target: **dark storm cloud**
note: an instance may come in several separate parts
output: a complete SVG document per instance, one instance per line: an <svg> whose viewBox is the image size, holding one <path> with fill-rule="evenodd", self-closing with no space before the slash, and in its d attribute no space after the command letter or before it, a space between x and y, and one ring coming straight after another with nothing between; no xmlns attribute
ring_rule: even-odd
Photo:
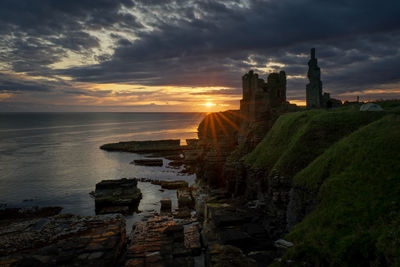
<svg viewBox="0 0 400 267"><path fill-rule="evenodd" d="M15 93L27 91L28 92L50 92L51 90L51 86L48 81L30 81L19 79L18 77L14 77L6 74L0 73L0 92L4 92L5 93L10 92Z"/></svg>
<svg viewBox="0 0 400 267"><path fill-rule="evenodd" d="M309 48L316 47L325 86L333 93L340 93L381 84L399 82L400 32L400 2L396 0L381 2L369 0L274 0L222 1L200 0L147 0L125 1L103 0L99 1L83 0L69 1L65 0L53 1L5 0L0 3L0 23L5 26L0 29L0 34L9 36L13 32L13 53L7 55L14 71L30 71L37 76L41 73L71 76L75 81L94 82L125 82L149 85L218 86L240 88L242 74L250 68L265 68L265 63L279 71L280 65L275 63L285 64L284 68L289 76L306 75ZM99 64L51 71L46 66L58 61L68 50L90 54L91 49L98 47L101 40L88 34L85 30L105 29L135 32L137 38L129 41L123 34L115 32L111 37L117 41L112 54L96 55ZM297 78L288 81L288 92L294 95L304 95L305 79ZM122 7L134 9L137 16L122 12ZM29 42L27 38L37 38L37 44ZM25 48L17 42L27 43Z"/></svg>
<svg viewBox="0 0 400 267"><path fill-rule="evenodd" d="M47 66L60 61L68 51L90 55L93 48L99 47L100 40L86 31L91 30L112 29L121 30L127 28L134 30L144 27L130 14L121 12L122 7L128 8L133 6L133 2L129 0L59 0L55 1L51 0L1 0L0 5L0 44L2 51L0 57L11 65L13 70L19 72L26 72L32 75L42 75L38 70L43 69ZM48 69L44 75L51 75Z"/></svg>
<svg viewBox="0 0 400 267"><path fill-rule="evenodd" d="M310 47L317 46L317 55L320 59L320 63L325 66L324 73L333 73L325 76L332 86L358 87L385 82L387 77L392 81L400 79L395 65L391 68L388 64L395 64L394 59L385 63L385 75L378 77L364 72L375 70L381 65L371 58L375 57L398 56L400 29L400 17L397 12L400 8L400 2L391 0L381 4L375 1L328 1L305 0L301 1L249 1L249 7L230 6L212 1L193 1L189 7L184 6L185 12L181 13L176 9L176 17L161 20L154 31L139 33L139 39L131 43L121 41L111 60L90 67L68 69L61 72L71 76L80 81L103 82L132 81L149 85L236 86L240 86L240 77L250 66L243 63L251 54L260 57L254 59L259 67L265 66L269 59L287 65L285 68L289 75L304 75L307 70L308 57L296 57L301 53L308 53ZM170 10L174 5L170 2L153 1L152 5L167 6ZM346 71L340 71L349 67L350 78L346 78ZM186 14L196 14L197 16L185 17ZM299 89L304 90L304 85Z"/></svg>
<svg viewBox="0 0 400 267"><path fill-rule="evenodd" d="M99 97L108 96L114 92L111 90L93 90L81 88L77 88L71 83L60 79L56 80L39 79L31 80L23 79L17 76L4 73L0 73L0 93L12 93L19 94L32 92L33 93L48 93L62 95L75 95L90 96Z"/></svg>

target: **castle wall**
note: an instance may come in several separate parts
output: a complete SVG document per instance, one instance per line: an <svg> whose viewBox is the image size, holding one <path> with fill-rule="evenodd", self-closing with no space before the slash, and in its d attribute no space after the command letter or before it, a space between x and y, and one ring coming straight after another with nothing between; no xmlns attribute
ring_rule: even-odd
<svg viewBox="0 0 400 267"><path fill-rule="evenodd" d="M268 119L271 108L279 106L286 101L286 76L284 71L269 74L266 84L263 79L259 79L257 74L252 71L250 71L242 77L243 89L243 98L240 102L240 109L241 113L248 123L251 123Z"/></svg>

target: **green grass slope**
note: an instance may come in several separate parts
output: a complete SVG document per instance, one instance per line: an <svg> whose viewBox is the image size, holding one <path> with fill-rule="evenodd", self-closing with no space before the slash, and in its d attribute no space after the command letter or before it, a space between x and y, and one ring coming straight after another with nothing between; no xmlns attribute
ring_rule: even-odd
<svg viewBox="0 0 400 267"><path fill-rule="evenodd" d="M295 226L286 238L295 243L295 247L287 252L285 259L295 260L297 263L306 262L314 266L400 266L400 115L392 114L363 127L336 143L294 177L293 182L296 186L306 187L312 190L319 190L319 203L313 212L308 215L303 221Z"/></svg>
<svg viewBox="0 0 400 267"><path fill-rule="evenodd" d="M344 109L330 111L322 110L315 110L290 113L280 116L261 143L249 154L245 158L245 164L251 168L257 168L266 170L268 174L273 169L278 170L280 174L292 177L325 151L331 145L359 128L383 117L387 112L359 112L358 109L348 108Z"/></svg>

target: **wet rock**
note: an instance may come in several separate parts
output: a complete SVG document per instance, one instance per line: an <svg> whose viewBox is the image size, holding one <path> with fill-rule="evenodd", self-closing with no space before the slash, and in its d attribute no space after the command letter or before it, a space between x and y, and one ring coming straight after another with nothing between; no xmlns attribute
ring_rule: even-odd
<svg viewBox="0 0 400 267"><path fill-rule="evenodd" d="M182 180L175 180L171 181L161 180L146 178L133 178L130 180L135 180L139 182L148 182L154 185L159 185L163 188L161 189L167 189L171 190L181 188L186 188L188 187L188 183L186 181Z"/></svg>
<svg viewBox="0 0 400 267"><path fill-rule="evenodd" d="M191 253L190 249L184 246L184 229L182 225L178 225L174 222L173 217L163 216L161 217L154 217L145 222L140 222L135 225L131 235L131 241L128 246L127 250L125 266L193 266L193 258L190 257Z"/></svg>
<svg viewBox="0 0 400 267"><path fill-rule="evenodd" d="M189 188L185 187L186 188L181 188L177 189L177 193L178 205L180 209L186 208L193 209L195 206L194 198L192 196L191 191Z"/></svg>
<svg viewBox="0 0 400 267"><path fill-rule="evenodd" d="M294 244L291 242L287 241L283 239L279 239L274 242L275 246L275 247L280 248L287 249L293 247Z"/></svg>
<svg viewBox="0 0 400 267"><path fill-rule="evenodd" d="M125 178L117 180L104 180L97 184L96 185L96 189L94 195L95 199L96 211L97 214L103 214L109 211L118 210L118 207L123 206L128 207L129 212L131 213L136 210L142 196L140 189L137 188L137 180L133 179L128 179ZM114 208L108 208L110 207L116 207ZM125 210L123 207L121 210Z"/></svg>
<svg viewBox="0 0 400 267"><path fill-rule="evenodd" d="M169 168L180 169L178 168L184 164L183 159L177 159L179 160L175 160L168 163L168 166Z"/></svg>
<svg viewBox="0 0 400 267"><path fill-rule="evenodd" d="M180 145L180 139L171 139L169 140L160 140L144 141L140 141L122 142L102 145L100 148L107 151L122 151L129 152L144 153L148 153L168 151L176 151L182 149Z"/></svg>
<svg viewBox="0 0 400 267"><path fill-rule="evenodd" d="M48 217L21 218L8 220L9 223L0 225L0 266L114 266L120 256L126 241L125 230L125 220L121 215L95 216L80 216L67 214Z"/></svg>
<svg viewBox="0 0 400 267"><path fill-rule="evenodd" d="M134 161L130 163L133 164L141 166L163 166L163 160L161 159L141 159L139 160L134 160Z"/></svg>
<svg viewBox="0 0 400 267"><path fill-rule="evenodd" d="M160 211L163 212L171 212L172 204L171 200L168 198L162 198L164 199L160 200L161 206Z"/></svg>
<svg viewBox="0 0 400 267"><path fill-rule="evenodd" d="M189 209L185 208L184 209L180 209L174 214L174 218L180 219L184 219L192 217L191 216L191 211Z"/></svg>
<svg viewBox="0 0 400 267"><path fill-rule="evenodd" d="M185 181L181 180L178 180L174 181L161 181L161 187L164 189L171 189L186 188L188 187L188 183Z"/></svg>

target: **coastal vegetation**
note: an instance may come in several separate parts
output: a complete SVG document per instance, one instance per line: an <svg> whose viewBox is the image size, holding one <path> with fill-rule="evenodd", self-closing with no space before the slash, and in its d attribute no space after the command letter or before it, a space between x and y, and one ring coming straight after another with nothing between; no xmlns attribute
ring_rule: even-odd
<svg viewBox="0 0 400 267"><path fill-rule="evenodd" d="M378 103L386 110L382 112L359 112L359 105L348 106L332 110L311 110L284 114L279 118L260 144L243 159L248 169L263 169L267 177L273 170L283 176L288 177L292 196L299 192L307 192L294 205L296 209L310 209L310 213L302 214L306 217L293 227L285 238L294 243L294 247L288 250L283 261L305 262L314 266L344 266L387 265L391 266L400 264L400 234L398 227L400 220L399 206L400 180L400 106L400 101L386 101ZM314 203L311 208L307 206L310 202Z"/></svg>

